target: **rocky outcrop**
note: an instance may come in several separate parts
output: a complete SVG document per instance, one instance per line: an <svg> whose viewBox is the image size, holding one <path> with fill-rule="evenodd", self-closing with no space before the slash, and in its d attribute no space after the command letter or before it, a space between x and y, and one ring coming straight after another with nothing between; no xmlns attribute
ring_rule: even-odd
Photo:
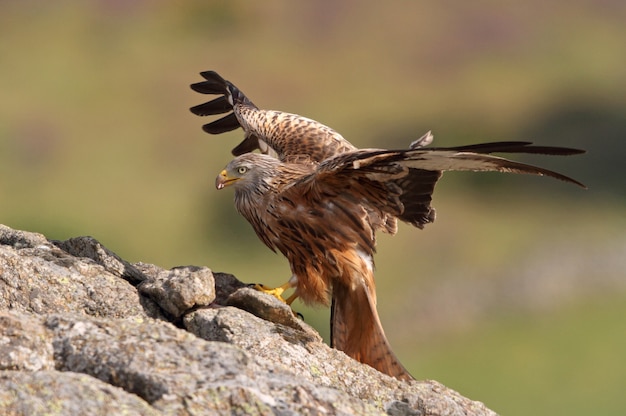
<svg viewBox="0 0 626 416"><path fill-rule="evenodd" d="M165 270L150 264L129 264L89 236L62 241L48 241L43 235L0 227L0 414L15 415L55 414L64 415L90 414L95 415L131 414L146 415L236 414L284 415L305 414L478 415L493 415L482 403L472 401L434 381L401 382L353 360L323 343L317 332L295 316L289 307L274 298L251 289L229 274L215 273L205 267L188 266Z"/></svg>

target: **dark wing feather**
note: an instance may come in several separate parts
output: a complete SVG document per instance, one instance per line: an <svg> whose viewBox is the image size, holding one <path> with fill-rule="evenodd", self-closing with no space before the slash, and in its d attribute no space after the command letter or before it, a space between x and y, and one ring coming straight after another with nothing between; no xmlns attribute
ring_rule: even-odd
<svg viewBox="0 0 626 416"><path fill-rule="evenodd" d="M204 131L210 134L219 134L230 131L234 130L240 127L239 123L235 115L231 113L228 115L213 122L206 124L202 127Z"/></svg>
<svg viewBox="0 0 626 416"><path fill-rule="evenodd" d="M253 108L257 107L239 90L231 83L223 78L216 71L206 71L201 74L206 80L198 83L190 84L193 90L202 94L219 95L222 96L208 102L191 107L190 111L199 116L203 116L221 114L232 112L224 117L210 123L203 125L203 130L210 134L219 134L237 129L242 127L235 110L236 106L247 106ZM233 149L232 153L236 156L259 149L265 149L267 154L267 146L263 146L259 141L257 137L246 132L244 140L237 146Z"/></svg>
<svg viewBox="0 0 626 416"><path fill-rule="evenodd" d="M432 171L410 168L407 177L391 181L403 190L399 198L403 208L403 212L397 217L401 220L422 229L426 224L434 222L436 216L435 209L430 206L435 185L442 175L441 171Z"/></svg>
<svg viewBox="0 0 626 416"><path fill-rule="evenodd" d="M194 91L204 94L227 94L228 81L221 77L217 72L213 71L204 71L199 74L206 80L204 81L192 84L191 87Z"/></svg>
<svg viewBox="0 0 626 416"><path fill-rule="evenodd" d="M548 176L587 188L583 184L574 179L553 171L539 167L487 154L494 151L494 144L489 144L488 152L480 153L465 151L465 145L460 152L457 148L434 148L414 150L371 150L366 149L337 156L322 163L317 171L318 180L330 174L338 174L343 171L350 170L360 170L366 173L374 173L380 169L387 170L394 164L403 168L409 168L433 171L491 171ZM561 151L565 153L549 153L559 155L565 155L581 153L581 150L553 147L537 146L542 152L549 151L557 152ZM519 147L513 147L513 153L519 153L524 152ZM471 145L475 147L481 145Z"/></svg>
<svg viewBox="0 0 626 416"><path fill-rule="evenodd" d="M509 141L505 142L492 142L452 147L444 148L436 147L425 149L431 151L446 151L471 152L484 154L495 153L516 153L533 154L556 155L572 155L585 153L585 150L562 147L552 146L535 146L531 142L517 141Z"/></svg>
<svg viewBox="0 0 626 416"><path fill-rule="evenodd" d="M249 135L238 145L231 151L233 155L238 156L246 153L250 153L262 148L262 143L259 141L257 136L253 135ZM269 153L266 149L265 154Z"/></svg>
<svg viewBox="0 0 626 416"><path fill-rule="evenodd" d="M551 170L532 165L514 161L493 155L463 151L449 150L437 150L427 149L423 150L410 151L405 153L406 158L402 163L403 166L420 169L446 171L492 171L543 176L549 176L563 181L572 183L586 189L585 185L574 179ZM549 148L541 147L542 152ZM574 153L563 153L565 155Z"/></svg>
<svg viewBox="0 0 626 416"><path fill-rule="evenodd" d="M210 101L190 108L190 111L197 115L202 116L221 114L226 113L232 111L232 104L228 100L227 96L222 96Z"/></svg>

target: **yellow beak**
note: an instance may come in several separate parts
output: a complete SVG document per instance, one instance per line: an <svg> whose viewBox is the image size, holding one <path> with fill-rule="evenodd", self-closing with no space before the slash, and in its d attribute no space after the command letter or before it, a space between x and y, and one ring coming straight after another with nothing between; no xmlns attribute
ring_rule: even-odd
<svg viewBox="0 0 626 416"><path fill-rule="evenodd" d="M218 190L222 189L227 186L240 179L241 178L233 178L229 177L227 172L224 168L217 177L216 180L216 187Z"/></svg>

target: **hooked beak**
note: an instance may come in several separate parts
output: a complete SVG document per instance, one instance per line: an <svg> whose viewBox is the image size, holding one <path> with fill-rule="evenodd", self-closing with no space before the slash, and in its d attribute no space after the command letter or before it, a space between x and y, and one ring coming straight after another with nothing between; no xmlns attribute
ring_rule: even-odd
<svg viewBox="0 0 626 416"><path fill-rule="evenodd" d="M224 168L217 177L215 182L216 186L217 189L220 190L238 180L240 178L233 178L229 177L226 170Z"/></svg>

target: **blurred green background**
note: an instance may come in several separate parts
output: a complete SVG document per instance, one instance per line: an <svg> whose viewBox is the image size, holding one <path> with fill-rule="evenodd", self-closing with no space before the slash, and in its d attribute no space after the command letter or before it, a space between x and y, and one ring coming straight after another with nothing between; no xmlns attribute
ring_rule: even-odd
<svg viewBox="0 0 626 416"><path fill-rule="evenodd" d="M232 192L214 190L214 177L230 159L230 150L242 138L241 130L217 137L205 136L200 127L206 121L192 115L187 108L205 100L187 86L200 80L199 71L213 69L237 84L258 106L302 114L332 126L358 147L402 147L432 128L438 147L496 140L532 140L538 143L586 148L587 155L567 158L534 157L527 160L572 176L588 184L588 192L551 179L497 174L447 173L433 197L439 219L422 231L402 225L397 236L380 235L377 262L379 310L392 346L417 379L434 378L505 415L626 414L626 184L626 3L619 1L431 2L320 1L316 2L262 1L43 1L0 2L0 222L15 228L39 232L55 240L90 234L127 260L153 263L165 267L194 263L237 275L241 280L279 285L290 275L287 262L264 247L232 206ZM328 334L328 311L295 306L322 334Z"/></svg>

